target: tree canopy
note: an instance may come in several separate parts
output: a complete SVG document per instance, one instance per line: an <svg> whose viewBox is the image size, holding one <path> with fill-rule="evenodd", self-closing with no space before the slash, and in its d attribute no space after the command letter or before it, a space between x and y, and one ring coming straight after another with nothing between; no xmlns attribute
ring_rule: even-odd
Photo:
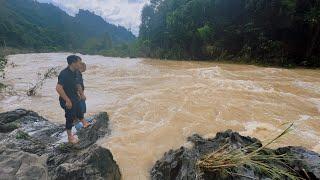
<svg viewBox="0 0 320 180"><path fill-rule="evenodd" d="M284 65L293 64L305 64L311 66L320 66L320 0L151 0L149 4L144 7L142 11L142 23L140 27L139 40L146 56L165 58L186 59L214 59L218 58L235 59L241 59L246 61L250 61L254 60L260 63Z"/></svg>

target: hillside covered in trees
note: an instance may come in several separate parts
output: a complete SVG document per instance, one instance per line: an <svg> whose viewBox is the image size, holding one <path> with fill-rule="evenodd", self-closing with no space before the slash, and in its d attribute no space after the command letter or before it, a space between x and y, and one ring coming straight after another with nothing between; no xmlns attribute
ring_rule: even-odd
<svg viewBox="0 0 320 180"><path fill-rule="evenodd" d="M74 50L86 53L99 53L106 52L111 49L124 43L128 43L133 41L137 38L132 33L123 27L110 24L105 21L100 17L88 11L82 10L74 17L70 16L59 8L51 4L41 3L31 0L0 0L0 45L20 49L28 49L38 51L72 51Z"/></svg>
<svg viewBox="0 0 320 180"><path fill-rule="evenodd" d="M245 62L289 66L295 65L316 66L320 66L320 0L151 0L149 5L145 6L142 12L142 23L140 27L139 42L141 51L145 56L165 58L184 59L230 59L236 61L240 60Z"/></svg>
<svg viewBox="0 0 320 180"><path fill-rule="evenodd" d="M129 31L123 27L110 24L95 14L81 9L73 18L59 8L51 4L41 3L31 0L0 0L0 45L19 49L39 51L75 51L92 54L100 54L108 56L127 56L134 57L138 56L170 59L227 60L234 62L239 62L289 66L304 65L302 66L320 67L320 0L314 0L152 0L142 9L139 37L137 38Z"/></svg>

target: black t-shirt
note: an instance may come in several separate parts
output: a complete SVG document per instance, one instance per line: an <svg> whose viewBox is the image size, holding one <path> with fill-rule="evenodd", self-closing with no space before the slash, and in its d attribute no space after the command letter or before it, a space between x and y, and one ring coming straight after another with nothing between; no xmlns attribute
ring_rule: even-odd
<svg viewBox="0 0 320 180"><path fill-rule="evenodd" d="M61 71L58 77L58 84L59 84L64 87L63 88L66 94L70 99L73 102L77 102L78 100L77 96L76 83L77 85L76 77L76 73L72 71L71 71L69 67L68 67ZM60 101L64 101L60 96L59 99Z"/></svg>

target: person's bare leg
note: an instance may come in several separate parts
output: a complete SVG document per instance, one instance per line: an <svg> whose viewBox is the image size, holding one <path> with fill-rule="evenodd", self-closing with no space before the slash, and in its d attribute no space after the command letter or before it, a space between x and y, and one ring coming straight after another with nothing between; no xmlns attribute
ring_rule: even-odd
<svg viewBox="0 0 320 180"><path fill-rule="evenodd" d="M91 125L86 121L84 119L80 119L80 120L82 123L84 128L86 128Z"/></svg>
<svg viewBox="0 0 320 180"><path fill-rule="evenodd" d="M67 130L68 138L69 143L75 144L78 143L78 139L73 136L75 135L73 135L71 130Z"/></svg>

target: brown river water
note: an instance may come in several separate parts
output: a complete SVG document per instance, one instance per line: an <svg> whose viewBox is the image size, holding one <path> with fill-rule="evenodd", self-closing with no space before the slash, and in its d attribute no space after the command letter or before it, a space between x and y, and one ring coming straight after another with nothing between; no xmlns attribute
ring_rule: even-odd
<svg viewBox="0 0 320 180"><path fill-rule="evenodd" d="M110 136L100 140L99 144L111 150L115 159L119 165L124 179L148 179L149 171L157 159L170 149L189 145L186 141L187 137L195 133L208 137L213 137L217 132L231 129L239 132L244 135L253 136L265 141L278 135L287 127L289 122L294 122L293 130L273 146L295 145L303 146L320 153L320 70L266 68L249 65L241 65L191 61L171 61L144 59L113 58L109 57L81 55L83 59L87 64L87 70L84 74L87 98L88 115L103 111L109 112L112 132ZM24 54L8 56L9 61L5 71L5 76L4 82L12 87L13 93L6 92L1 94L0 105L1 112L18 108L24 108L33 110L52 121L64 124L64 114L58 103L58 98L55 88L57 78L47 80L37 96L31 97L26 96L26 90L37 81L38 73L44 73L49 67L57 67L61 69L66 66L66 58L69 53L49 53L45 54Z"/></svg>

